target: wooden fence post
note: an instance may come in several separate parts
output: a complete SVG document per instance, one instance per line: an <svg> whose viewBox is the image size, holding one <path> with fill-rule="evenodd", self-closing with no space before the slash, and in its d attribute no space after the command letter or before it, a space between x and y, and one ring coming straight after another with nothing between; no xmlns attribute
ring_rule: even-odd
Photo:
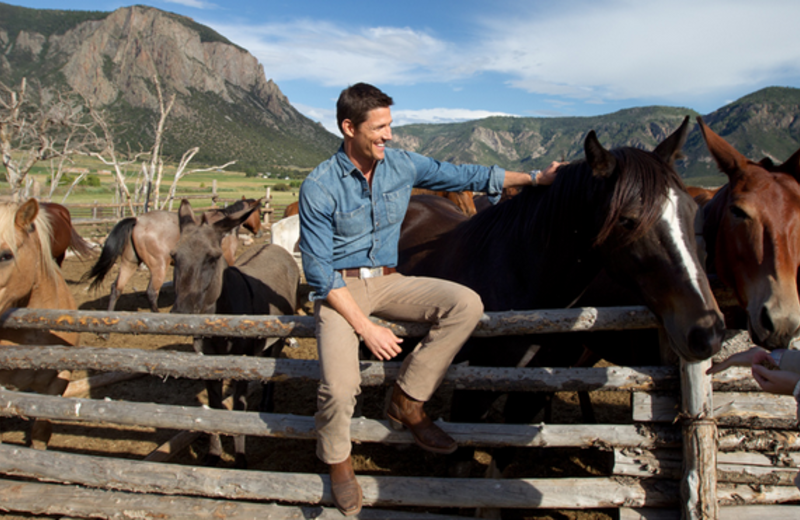
<svg viewBox="0 0 800 520"><path fill-rule="evenodd" d="M691 363L681 360L681 375L683 454L684 473L681 485L682 520L718 520L719 512L716 489L717 485L717 429L713 414L712 391L711 377L704 372L712 365L710 360L695 363Z"/></svg>
<svg viewBox="0 0 800 520"><path fill-rule="evenodd" d="M98 218L97 213L98 215L98 210L97 206L98 202L97 200L94 200L94 205L92 208L92 217L93 219L97 219Z"/></svg>
<svg viewBox="0 0 800 520"><path fill-rule="evenodd" d="M211 196L212 203L212 207L216 207L216 199L218 198L217 189L217 180L213 178L212 183L212 198Z"/></svg>

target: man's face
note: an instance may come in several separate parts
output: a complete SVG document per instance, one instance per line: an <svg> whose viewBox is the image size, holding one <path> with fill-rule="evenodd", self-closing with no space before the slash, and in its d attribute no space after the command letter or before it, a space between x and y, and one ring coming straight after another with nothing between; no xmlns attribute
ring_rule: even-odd
<svg viewBox="0 0 800 520"><path fill-rule="evenodd" d="M354 161L365 167L370 166L375 162L384 159L385 143L392 139L391 125L392 120L390 107L371 109L367 115L367 119L359 126L354 128L352 124L344 124L343 128L347 136L352 138L352 144L350 152ZM348 119L345 123L349 123Z"/></svg>

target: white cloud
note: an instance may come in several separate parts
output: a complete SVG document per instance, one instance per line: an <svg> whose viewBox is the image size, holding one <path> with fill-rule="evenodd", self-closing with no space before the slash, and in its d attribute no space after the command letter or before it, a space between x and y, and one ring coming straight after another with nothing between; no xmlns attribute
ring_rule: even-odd
<svg viewBox="0 0 800 520"><path fill-rule="evenodd" d="M298 20L293 22L253 26L210 24L213 28L253 54L264 67L267 75L279 82L300 79L312 81L323 85L339 87L362 81L385 85L411 84L426 79L444 80L451 76L442 67L453 53L453 44L439 40L421 31L399 27L375 27L352 30L327 22L308 20Z"/></svg>
<svg viewBox="0 0 800 520"><path fill-rule="evenodd" d="M422 123L434 123L439 124L459 122L481 119L494 116L504 116L515 117L515 115L506 113L481 110L460 109L434 108L435 109L413 110L402 110L392 111L393 121L393 126L397 126Z"/></svg>
<svg viewBox="0 0 800 520"><path fill-rule="evenodd" d="M800 74L800 33L796 29L796 20L800 19L800 3L786 0L766 0L758 3L739 0L674 0L668 4L622 0L583 4L578 9L571 1L559 5L560 12L551 12L543 16L518 16L513 19L495 19L487 23L487 33L496 35L490 41L482 42L483 69L506 74L512 77L510 85L535 93L598 101L653 97L678 98L767 81Z"/></svg>
<svg viewBox="0 0 800 520"><path fill-rule="evenodd" d="M217 9L220 7L215 4L210 2L206 2L202 0L164 0L165 2L170 3L182 5L188 7L200 9Z"/></svg>
<svg viewBox="0 0 800 520"><path fill-rule="evenodd" d="M795 0L703 0L674 0L668 4L633 0L566 0L556 3L520 1L515 6L504 3L477 17L469 41L448 41L443 33L404 27L352 27L326 21L306 19L259 25L222 25L214 21L206 23L255 55L264 67L266 75L277 82L297 80L339 89L362 80L384 87L464 81L495 73L506 79L505 87L547 96L549 100L599 104L629 100L658 100L685 103L714 94L729 96L768 84L787 84L782 80L800 77L800 33L795 26L800 17L800 3ZM201 0L172 0L197 3Z"/></svg>

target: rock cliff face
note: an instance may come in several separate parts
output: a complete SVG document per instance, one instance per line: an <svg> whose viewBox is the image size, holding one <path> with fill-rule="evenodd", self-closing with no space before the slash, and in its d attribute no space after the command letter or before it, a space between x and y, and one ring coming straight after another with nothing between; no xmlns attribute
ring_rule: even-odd
<svg viewBox="0 0 800 520"><path fill-rule="evenodd" d="M177 94L172 116L181 120L184 127L232 120L248 128L248 133L270 130L281 134L280 140L296 141L294 147L310 148L290 153L293 160L308 163L297 166L312 166L335 148L338 139L294 109L275 83L267 78L263 67L249 52L230 43L223 37L187 18L144 6L134 6L117 10L104 16L78 21L63 30L49 31L44 23L40 33L29 23L23 30L0 20L0 80L16 84L22 75L33 76L46 84L63 82L99 107L108 107L119 111L141 110L158 113L158 101L153 79L157 75L164 92ZM14 13L34 12L50 21L65 12L15 9ZM199 145L173 138L176 149ZM292 164L288 156L270 162ZM209 113L211 106L218 114Z"/></svg>

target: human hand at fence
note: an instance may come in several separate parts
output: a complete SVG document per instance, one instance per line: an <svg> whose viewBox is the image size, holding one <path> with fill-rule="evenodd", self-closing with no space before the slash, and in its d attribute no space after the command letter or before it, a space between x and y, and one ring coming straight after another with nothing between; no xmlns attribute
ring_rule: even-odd
<svg viewBox="0 0 800 520"><path fill-rule="evenodd" d="M791 395L800 381L800 374L797 373L779 369L768 352L764 351L755 353L751 366L752 375L761 388L766 391L772 393L786 395Z"/></svg>
<svg viewBox="0 0 800 520"><path fill-rule="evenodd" d="M714 374L725 370L731 367L736 366L746 367L752 365L754 357L763 353L769 356L769 353L764 349L760 347L754 347L746 351L739 352L718 363L715 364L707 370L706 374Z"/></svg>

